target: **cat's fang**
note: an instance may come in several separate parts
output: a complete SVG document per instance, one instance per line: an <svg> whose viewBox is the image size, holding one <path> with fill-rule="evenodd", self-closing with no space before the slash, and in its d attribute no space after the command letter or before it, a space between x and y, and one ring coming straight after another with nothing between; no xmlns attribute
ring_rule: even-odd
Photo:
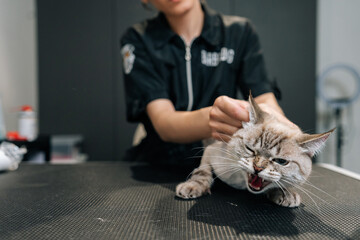
<svg viewBox="0 0 360 240"><path fill-rule="evenodd" d="M257 190L260 190L262 186L263 179L260 177L256 175L254 175L251 180L250 185L253 188Z"/></svg>
<svg viewBox="0 0 360 240"><path fill-rule="evenodd" d="M263 189L268 185L272 182L270 182L262 178L255 174L248 174L248 184L251 189L255 191L259 191Z"/></svg>

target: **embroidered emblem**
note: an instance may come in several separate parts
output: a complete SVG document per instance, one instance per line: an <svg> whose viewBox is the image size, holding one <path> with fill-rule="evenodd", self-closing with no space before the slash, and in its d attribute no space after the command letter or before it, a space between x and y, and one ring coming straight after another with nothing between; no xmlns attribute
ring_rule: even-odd
<svg viewBox="0 0 360 240"><path fill-rule="evenodd" d="M218 66L220 62L226 62L229 64L233 63L235 52L233 49L230 49L223 47L220 52L208 52L204 50L201 51L201 61L204 65L212 67Z"/></svg>
<svg viewBox="0 0 360 240"><path fill-rule="evenodd" d="M135 57L134 53L135 47L131 44L125 44L121 50L121 53L123 57L123 65L125 74L129 74L131 71L132 70L135 59Z"/></svg>

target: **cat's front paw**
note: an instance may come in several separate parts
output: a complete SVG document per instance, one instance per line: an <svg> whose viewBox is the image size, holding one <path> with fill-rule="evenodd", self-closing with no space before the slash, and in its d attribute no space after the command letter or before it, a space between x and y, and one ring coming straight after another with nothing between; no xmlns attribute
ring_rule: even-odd
<svg viewBox="0 0 360 240"><path fill-rule="evenodd" d="M204 181L199 181L189 180L185 182L178 185L177 184L176 191L176 196L177 196L184 199L191 199L200 197L205 194L210 194L210 186Z"/></svg>
<svg viewBox="0 0 360 240"><path fill-rule="evenodd" d="M276 204L284 207L288 207L292 208L297 207L299 206L301 202L301 198L299 194L297 192L289 191L283 191L280 189L273 189L275 190L270 190L267 194L268 199L275 203Z"/></svg>

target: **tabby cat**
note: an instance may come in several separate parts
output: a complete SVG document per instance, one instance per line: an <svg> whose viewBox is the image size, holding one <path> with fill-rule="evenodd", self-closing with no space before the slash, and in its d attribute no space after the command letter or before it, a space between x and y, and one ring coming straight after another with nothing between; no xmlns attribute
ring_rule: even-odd
<svg viewBox="0 0 360 240"><path fill-rule="evenodd" d="M296 126L291 126L276 119L276 117L267 113L259 107L250 94L249 99L249 114L250 122L243 122L243 127L236 132L228 143L218 141L206 147L199 167L194 170L190 178L176 187L176 195L181 198L188 199L197 198L205 194L210 193L210 189L213 182L213 173L224 182L233 187L239 189L245 189L254 194L266 193L267 198L276 204L286 207L296 207L300 205L301 199L299 194L294 191L294 186L303 184L310 175L312 167L312 163L311 159L324 145L327 139L334 129L322 134L305 134Z"/></svg>

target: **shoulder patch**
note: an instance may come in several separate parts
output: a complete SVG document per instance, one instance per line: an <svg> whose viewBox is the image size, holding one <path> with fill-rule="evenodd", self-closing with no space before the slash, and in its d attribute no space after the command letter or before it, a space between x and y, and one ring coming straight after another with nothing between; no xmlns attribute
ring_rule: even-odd
<svg viewBox="0 0 360 240"><path fill-rule="evenodd" d="M135 47L131 44L127 44L122 47L121 52L123 59L123 65L125 74L129 74L131 71L132 70L135 59L135 55L134 53Z"/></svg>

